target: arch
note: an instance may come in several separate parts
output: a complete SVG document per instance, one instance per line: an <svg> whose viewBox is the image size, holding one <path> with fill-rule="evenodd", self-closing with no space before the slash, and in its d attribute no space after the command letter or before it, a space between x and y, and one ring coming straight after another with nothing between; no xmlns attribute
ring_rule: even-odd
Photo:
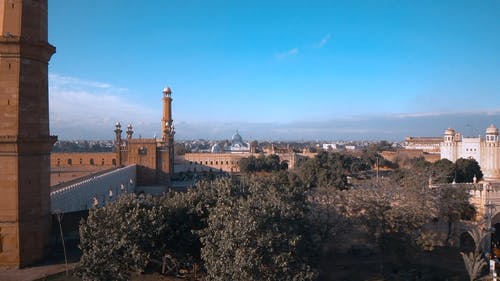
<svg viewBox="0 0 500 281"><path fill-rule="evenodd" d="M117 165L116 160L117 159L112 159L112 165L115 166Z"/></svg>
<svg viewBox="0 0 500 281"><path fill-rule="evenodd" d="M89 161L90 165L95 165L94 159L92 157Z"/></svg>
<svg viewBox="0 0 500 281"><path fill-rule="evenodd" d="M72 160L70 157L68 160L67 158L67 163L68 165L72 165Z"/></svg>
<svg viewBox="0 0 500 281"><path fill-rule="evenodd" d="M101 165L104 166L105 162L104 158L102 158Z"/></svg>

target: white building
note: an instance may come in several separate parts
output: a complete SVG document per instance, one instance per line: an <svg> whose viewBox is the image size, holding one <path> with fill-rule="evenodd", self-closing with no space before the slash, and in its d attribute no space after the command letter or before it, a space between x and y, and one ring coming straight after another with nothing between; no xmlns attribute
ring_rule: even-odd
<svg viewBox="0 0 500 281"><path fill-rule="evenodd" d="M484 140L481 136L474 138L463 137L460 133L451 128L446 129L444 135L444 140L440 145L441 159L447 159L454 162L460 158L473 158L478 162L484 175L484 179L488 181L500 181L500 147L498 130L493 124L486 129L486 135Z"/></svg>
<svg viewBox="0 0 500 281"><path fill-rule="evenodd" d="M337 144L333 143L324 143L323 145L322 143L322 147L324 150L328 150L330 149L335 150L339 149L338 148Z"/></svg>
<svg viewBox="0 0 500 281"><path fill-rule="evenodd" d="M232 136L231 143L227 145L224 145L216 144L211 147L211 152L214 153L250 153L251 151L251 147L249 143L245 143L242 138L239 134L237 130L236 133Z"/></svg>

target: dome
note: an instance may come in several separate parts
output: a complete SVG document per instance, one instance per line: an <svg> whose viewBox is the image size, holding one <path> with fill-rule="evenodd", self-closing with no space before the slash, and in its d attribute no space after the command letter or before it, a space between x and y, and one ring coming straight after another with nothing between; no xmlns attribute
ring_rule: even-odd
<svg viewBox="0 0 500 281"><path fill-rule="evenodd" d="M163 93L166 95L170 95L171 94L171 90L170 87L167 86L163 89Z"/></svg>
<svg viewBox="0 0 500 281"><path fill-rule="evenodd" d="M234 145L235 144L239 144L243 143L243 139L242 138L239 134L237 130L236 132L232 137L232 141L230 142Z"/></svg>
<svg viewBox="0 0 500 281"><path fill-rule="evenodd" d="M455 130L451 128L447 128L444 133L446 135L453 135L455 134Z"/></svg>
<svg viewBox="0 0 500 281"><path fill-rule="evenodd" d="M494 125L493 124L489 126L486 130L486 134L491 135L498 135L498 128Z"/></svg>

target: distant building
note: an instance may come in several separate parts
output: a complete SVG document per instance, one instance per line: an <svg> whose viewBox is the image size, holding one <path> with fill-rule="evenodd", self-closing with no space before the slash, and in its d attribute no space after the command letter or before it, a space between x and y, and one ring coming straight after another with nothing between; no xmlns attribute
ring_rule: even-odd
<svg viewBox="0 0 500 281"><path fill-rule="evenodd" d="M486 130L485 138L484 139L480 136L476 137L464 137L458 132L451 128L446 129L444 133L444 138L440 145L441 159L447 159L454 162L458 159L463 158L471 158L476 160L479 164L483 173L485 181L500 181L500 146L497 126L491 125Z"/></svg>
<svg viewBox="0 0 500 281"><path fill-rule="evenodd" d="M331 144L322 144L322 148L325 150L330 150L328 149L336 150L338 149L338 145L334 143L329 143Z"/></svg>
<svg viewBox="0 0 500 281"><path fill-rule="evenodd" d="M250 153L251 151L251 147L249 143L245 143L240 135L237 130L236 132L232 137L230 144L226 145L222 145L218 143L212 146L211 151L213 153L220 153L224 152L233 153Z"/></svg>
<svg viewBox="0 0 500 281"><path fill-rule="evenodd" d="M289 146L282 148L276 147L272 143L268 149L264 149L264 153L255 153L255 147L251 146L249 142L245 142L237 130L236 132L232 137L230 143L226 144L221 143L217 143L212 146L209 152L186 153L175 157L175 173L188 172L198 173L201 172L223 172L236 173L240 172L239 162L242 158L246 158L251 156L258 157L262 155L268 155L275 154L279 156L281 161L286 162L289 168L293 168L299 155L291 150Z"/></svg>
<svg viewBox="0 0 500 281"><path fill-rule="evenodd" d="M421 150L424 152L435 154L439 154L440 152L440 143L442 142L442 138L440 137L412 137L410 136L405 138L405 143L404 141L403 147L408 150Z"/></svg>

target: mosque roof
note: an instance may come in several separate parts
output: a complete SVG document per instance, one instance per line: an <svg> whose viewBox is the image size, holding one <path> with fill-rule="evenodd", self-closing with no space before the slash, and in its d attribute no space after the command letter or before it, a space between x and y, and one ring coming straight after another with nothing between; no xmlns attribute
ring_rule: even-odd
<svg viewBox="0 0 500 281"><path fill-rule="evenodd" d="M486 130L486 134L489 134L498 135L498 129L495 125L491 124Z"/></svg>

